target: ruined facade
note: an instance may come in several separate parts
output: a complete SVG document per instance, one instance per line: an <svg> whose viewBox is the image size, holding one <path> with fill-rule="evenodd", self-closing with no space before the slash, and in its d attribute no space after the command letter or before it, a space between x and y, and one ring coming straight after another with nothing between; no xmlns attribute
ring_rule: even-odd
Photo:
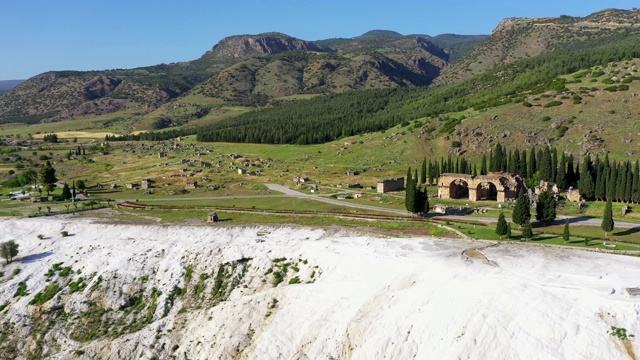
<svg viewBox="0 0 640 360"><path fill-rule="evenodd" d="M399 191L404 189L404 177L399 178L389 179L378 181L377 184L377 192L380 193L384 193L394 191Z"/></svg>
<svg viewBox="0 0 640 360"><path fill-rule="evenodd" d="M463 199L471 201L491 201L504 202L510 200L515 200L521 189L525 188L523 180L519 175L503 172L492 172L486 175L476 175L448 173L441 174L438 180L438 197L442 199Z"/></svg>

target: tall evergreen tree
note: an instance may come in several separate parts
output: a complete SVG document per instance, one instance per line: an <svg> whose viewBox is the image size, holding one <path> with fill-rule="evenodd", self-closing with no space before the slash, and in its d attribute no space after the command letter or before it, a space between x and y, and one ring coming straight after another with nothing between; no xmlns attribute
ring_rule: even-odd
<svg viewBox="0 0 640 360"><path fill-rule="evenodd" d="M529 178L533 177L533 175L537 170L537 162L536 157L535 148L531 147L528 162L528 167L527 174Z"/></svg>
<svg viewBox="0 0 640 360"><path fill-rule="evenodd" d="M481 162L480 175L487 175L488 171L487 166L487 158L485 154L483 154Z"/></svg>
<svg viewBox="0 0 640 360"><path fill-rule="evenodd" d="M621 162L617 165L619 166L618 173L616 192L616 199L621 202L624 201L624 196L626 185L627 176L625 163Z"/></svg>
<svg viewBox="0 0 640 360"><path fill-rule="evenodd" d="M612 209L612 204L611 199L608 199L605 208L602 222L601 227L605 232L605 237L607 236L609 232L613 231L614 227L614 223Z"/></svg>
<svg viewBox="0 0 640 360"><path fill-rule="evenodd" d="M631 163L630 161L627 161L626 166L626 173L627 175L625 183L624 201L628 203L632 202L633 182L633 172L632 168Z"/></svg>
<svg viewBox="0 0 640 360"><path fill-rule="evenodd" d="M420 182L421 184L425 184L427 180L427 165L426 158L423 158L422 166L420 175Z"/></svg>
<svg viewBox="0 0 640 360"><path fill-rule="evenodd" d="M556 208L557 204L552 191L547 190L539 194L538 199L536 203L536 219L541 222L546 223L552 222L556 217Z"/></svg>
<svg viewBox="0 0 640 360"><path fill-rule="evenodd" d="M571 186L575 185L577 180L575 177L573 159L572 155L567 158L567 171L566 176L567 186Z"/></svg>
<svg viewBox="0 0 640 360"><path fill-rule="evenodd" d="M521 226L530 220L531 216L531 207L529 198L527 194L522 190L521 191L517 198L512 214L512 222Z"/></svg>
<svg viewBox="0 0 640 360"><path fill-rule="evenodd" d="M540 180L547 181L553 181L552 175L552 171L551 154L549 148L545 147L541 154L540 161Z"/></svg>
<svg viewBox="0 0 640 360"><path fill-rule="evenodd" d="M411 169L409 166L407 173L407 177L405 189L405 207L407 211L411 212L415 209L416 189L415 182L412 177Z"/></svg>
<svg viewBox="0 0 640 360"><path fill-rule="evenodd" d="M567 187L566 174L566 158L564 154L560 154L560 161L556 175L556 177L555 181L559 189L566 189Z"/></svg>
<svg viewBox="0 0 640 360"><path fill-rule="evenodd" d="M519 174L525 178L527 178L531 175L528 172L528 163L527 159L526 150L523 149L520 156L521 160L521 166L519 170L518 171Z"/></svg>
<svg viewBox="0 0 640 360"><path fill-rule="evenodd" d="M550 181L555 182L557 177L558 167L558 159L557 150L555 147L551 149L551 177Z"/></svg>
<svg viewBox="0 0 640 360"><path fill-rule="evenodd" d="M495 171L494 169L495 165L495 161L492 148L489 151L489 155L488 159L489 159L488 169L489 173L491 171Z"/></svg>
<svg viewBox="0 0 640 360"><path fill-rule="evenodd" d="M640 161L636 160L633 173L632 202L636 203L640 202Z"/></svg>
<svg viewBox="0 0 640 360"><path fill-rule="evenodd" d="M604 162L600 163L599 161L596 161L595 168L596 168L595 187L595 200L602 200L606 198L606 183L608 176L606 173L606 168Z"/></svg>
<svg viewBox="0 0 640 360"><path fill-rule="evenodd" d="M585 200L593 200L595 196L595 185L592 168L592 163L590 158L587 154L583 161L581 168L580 175L580 179L578 184L578 188L581 195Z"/></svg>
<svg viewBox="0 0 640 360"><path fill-rule="evenodd" d="M502 236L506 235L508 230L508 225L507 223L503 212L500 212L498 219L498 220L495 231L500 237L502 240Z"/></svg>
<svg viewBox="0 0 640 360"><path fill-rule="evenodd" d="M609 172L609 178L606 184L607 196L607 200L611 199L612 201L615 200L617 194L616 191L618 171L618 166L616 162L617 161L614 161L611 166Z"/></svg>

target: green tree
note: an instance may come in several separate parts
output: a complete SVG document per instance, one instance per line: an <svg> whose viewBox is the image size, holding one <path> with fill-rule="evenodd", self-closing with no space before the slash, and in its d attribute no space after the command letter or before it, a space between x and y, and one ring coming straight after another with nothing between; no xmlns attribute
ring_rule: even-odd
<svg viewBox="0 0 640 360"><path fill-rule="evenodd" d="M559 189L563 189L567 188L566 173L566 158L564 154L560 154L560 162L557 170L556 177L555 181Z"/></svg>
<svg viewBox="0 0 640 360"><path fill-rule="evenodd" d="M499 215L498 220L495 231L500 237L502 240L502 236L506 235L508 231L508 225L505 219L504 213L502 211Z"/></svg>
<svg viewBox="0 0 640 360"><path fill-rule="evenodd" d="M522 189L517 197L512 216L512 222L521 226L530 221L531 215L531 207L529 198L527 194Z"/></svg>
<svg viewBox="0 0 640 360"><path fill-rule="evenodd" d="M508 223L507 226L507 230L506 237L507 239L511 239L512 235L511 223Z"/></svg>
<svg viewBox="0 0 640 360"><path fill-rule="evenodd" d="M426 184L427 178L427 163L426 158L424 158L422 164L420 176L420 184Z"/></svg>
<svg viewBox="0 0 640 360"><path fill-rule="evenodd" d="M556 201L552 192L547 190L538 195L538 198L536 204L536 219L541 222L546 223L552 222L556 217Z"/></svg>
<svg viewBox="0 0 640 360"><path fill-rule="evenodd" d="M13 240L9 240L0 244L0 254L5 260L7 264L13 261L14 258L18 255L18 251L19 245Z"/></svg>
<svg viewBox="0 0 640 360"><path fill-rule="evenodd" d="M611 199L608 199L605 208L602 222L601 227L605 232L605 237L607 237L608 233L609 232L613 231L614 227L614 223L612 209L612 203Z"/></svg>
<svg viewBox="0 0 640 360"><path fill-rule="evenodd" d="M68 200L72 198L72 195L71 190L68 185L67 183L64 183L62 191L62 196L63 200Z"/></svg>
<svg viewBox="0 0 640 360"><path fill-rule="evenodd" d="M47 161L44 167L40 169L39 178L40 183L46 190L48 195L55 188L55 184L58 179L56 178L55 174L56 170L54 169L49 161Z"/></svg>
<svg viewBox="0 0 640 360"><path fill-rule="evenodd" d="M595 186L593 168L591 160L589 156L585 156L585 157L581 167L580 174L580 178L578 182L578 189L582 197L586 200L593 200L595 196Z"/></svg>
<svg viewBox="0 0 640 360"><path fill-rule="evenodd" d="M75 187L81 190L85 190L86 189L86 185L84 181L82 180L77 180L75 183Z"/></svg>
<svg viewBox="0 0 640 360"><path fill-rule="evenodd" d="M483 154L481 162L480 175L487 175L488 170L487 169L487 158L485 154Z"/></svg>
<svg viewBox="0 0 640 360"><path fill-rule="evenodd" d="M569 241L570 237L569 225L569 221L567 220L565 220L565 222L562 236L564 243L567 243Z"/></svg>
<svg viewBox="0 0 640 360"><path fill-rule="evenodd" d="M532 228L530 221L528 221L523 224L522 232L522 236L525 241L527 241L532 238L533 235Z"/></svg>
<svg viewBox="0 0 640 360"><path fill-rule="evenodd" d="M407 177L405 189L405 207L407 211L412 212L415 208L416 189L414 180L412 178L412 174L410 166L407 172Z"/></svg>

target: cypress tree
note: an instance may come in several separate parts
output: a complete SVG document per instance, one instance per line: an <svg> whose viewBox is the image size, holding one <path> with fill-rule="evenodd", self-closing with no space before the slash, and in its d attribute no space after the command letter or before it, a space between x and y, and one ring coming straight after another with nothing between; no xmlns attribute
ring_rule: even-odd
<svg viewBox="0 0 640 360"><path fill-rule="evenodd" d="M551 155L548 147L545 147L541 154L540 161L540 169L539 167L540 175L540 180L547 181L552 181L552 168Z"/></svg>
<svg viewBox="0 0 640 360"><path fill-rule="evenodd" d="M515 166L513 151L510 150L508 153L507 167L506 168L507 172L514 173L515 173L514 164Z"/></svg>
<svg viewBox="0 0 640 360"><path fill-rule="evenodd" d="M425 184L427 180L427 165L426 158L423 158L420 181L421 184Z"/></svg>
<svg viewBox="0 0 640 360"><path fill-rule="evenodd" d="M551 176L550 181L555 182L557 177L558 167L558 157L556 148L555 147L551 149Z"/></svg>
<svg viewBox="0 0 640 360"><path fill-rule="evenodd" d="M613 231L614 227L614 223L612 209L612 204L611 199L608 199L606 205L603 216L601 227L605 232L605 237L607 236L608 232L609 232Z"/></svg>
<svg viewBox="0 0 640 360"><path fill-rule="evenodd" d="M624 194L626 186L626 182L627 176L626 171L626 167L624 163L620 162L618 165L618 174L616 190L616 197L617 201L621 202L624 201Z"/></svg>
<svg viewBox="0 0 640 360"><path fill-rule="evenodd" d="M627 173L625 185L624 201L628 203L632 202L633 177L632 167L630 161L627 161L626 166L626 175Z"/></svg>
<svg viewBox="0 0 640 360"><path fill-rule="evenodd" d="M508 151L506 147L503 147L502 158L501 162L500 171L507 171L508 169Z"/></svg>
<svg viewBox="0 0 640 360"><path fill-rule="evenodd" d="M415 207L415 184L412 178L411 168L409 166L407 173L407 177L405 189L405 207L410 213Z"/></svg>
<svg viewBox="0 0 640 360"><path fill-rule="evenodd" d="M521 160L521 166L519 170L518 171L519 174L525 178L527 178L531 175L528 172L528 164L527 160L526 151L523 149L520 156Z"/></svg>
<svg viewBox="0 0 640 360"><path fill-rule="evenodd" d="M636 203L640 202L640 163L637 159L634 167L633 178L632 198L632 202Z"/></svg>
<svg viewBox="0 0 640 360"><path fill-rule="evenodd" d="M552 222L556 217L556 202L554 197L552 193L547 190L538 195L538 199L536 203L536 219L541 222L546 223Z"/></svg>
<svg viewBox="0 0 640 360"><path fill-rule="evenodd" d="M512 158L513 164L510 169L511 174L512 173L521 174L519 171L521 165L520 164L520 151L516 149L513 154Z"/></svg>
<svg viewBox="0 0 640 360"><path fill-rule="evenodd" d="M485 154L483 154L481 162L480 175L486 175L487 173L487 158Z"/></svg>
<svg viewBox="0 0 640 360"><path fill-rule="evenodd" d="M567 220L565 220L565 222L562 237L565 244L569 241L570 237L569 225L569 221Z"/></svg>
<svg viewBox="0 0 640 360"><path fill-rule="evenodd" d="M489 154L489 166L488 171L494 171L495 161L492 149L490 149ZM485 173L484 175L486 175Z"/></svg>
<svg viewBox="0 0 640 360"><path fill-rule="evenodd" d="M511 223L507 223L507 230L506 237L507 239L511 239L512 235L511 227Z"/></svg>
<svg viewBox="0 0 640 360"><path fill-rule="evenodd" d="M506 235L508 230L508 225L505 219L503 212L502 211L499 215L498 221L497 223L495 232L500 236L500 239L502 239L502 236Z"/></svg>
<svg viewBox="0 0 640 360"><path fill-rule="evenodd" d="M555 181L559 189L564 189L567 187L566 176L566 164L565 155L561 153L560 158L560 164L559 164L557 172Z"/></svg>
<svg viewBox="0 0 640 360"><path fill-rule="evenodd" d="M573 159L572 155L567 158L567 169L566 178L567 186L571 186L575 184L576 182L574 170Z"/></svg>
<svg viewBox="0 0 640 360"><path fill-rule="evenodd" d="M537 170L537 166L535 152L535 148L532 147L530 150L530 153L528 161L528 168L527 172L528 178L532 178L534 174Z"/></svg>
<svg viewBox="0 0 640 360"><path fill-rule="evenodd" d="M512 222L521 226L530 220L531 216L530 207L530 201L528 196L522 189L517 197L512 216Z"/></svg>
<svg viewBox="0 0 640 360"><path fill-rule="evenodd" d="M415 207L412 212L417 213L428 213L429 209L429 203L427 190L426 186L421 186L416 192Z"/></svg>
<svg viewBox="0 0 640 360"><path fill-rule="evenodd" d="M604 163L596 162L596 171L595 192L595 196L596 200L602 200L606 198L606 184L607 174L604 172L606 171Z"/></svg>
<svg viewBox="0 0 640 360"><path fill-rule="evenodd" d="M613 201L616 197L617 176L618 174L617 167L617 163L614 161L611 166L609 172L609 178L606 184L607 196L607 200L611 199Z"/></svg>
<svg viewBox="0 0 640 360"><path fill-rule="evenodd" d="M578 184L578 188L581 195L585 200L593 200L595 196L595 185L593 177L591 160L588 155L586 155L582 164L580 174L580 179Z"/></svg>

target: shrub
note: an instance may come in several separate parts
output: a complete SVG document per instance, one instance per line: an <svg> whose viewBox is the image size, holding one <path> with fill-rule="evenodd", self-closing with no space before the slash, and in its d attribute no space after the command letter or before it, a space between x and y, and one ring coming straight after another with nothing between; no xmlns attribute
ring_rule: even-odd
<svg viewBox="0 0 640 360"><path fill-rule="evenodd" d="M558 138L562 138L565 134L568 129L568 127L563 125L564 126L559 126L556 130L556 134Z"/></svg>
<svg viewBox="0 0 640 360"><path fill-rule="evenodd" d="M551 120L551 117L545 115L544 117L543 115L542 121L546 122L547 121Z"/></svg>
<svg viewBox="0 0 640 360"><path fill-rule="evenodd" d="M34 297L29 303L31 305L41 305L52 299L61 289L59 285L55 282L45 287L46 288L42 292L38 292Z"/></svg>
<svg viewBox="0 0 640 360"><path fill-rule="evenodd" d="M554 100L544 105L545 108L548 108L562 105L562 102L557 100Z"/></svg>
<svg viewBox="0 0 640 360"><path fill-rule="evenodd" d="M45 238L45 236L41 234L40 234L36 237L41 240Z"/></svg>
<svg viewBox="0 0 640 360"><path fill-rule="evenodd" d="M25 282L19 282L18 284L18 288L14 294L14 297L20 297L29 295L29 293L27 289L27 286Z"/></svg>
<svg viewBox="0 0 640 360"><path fill-rule="evenodd" d="M69 234L68 231L62 231L61 234L62 237L66 237L70 235Z"/></svg>
<svg viewBox="0 0 640 360"><path fill-rule="evenodd" d="M522 104L523 106L528 107L532 107L532 104L526 101L525 100Z"/></svg>
<svg viewBox="0 0 640 360"><path fill-rule="evenodd" d="M458 140L453 140L455 141L452 141L451 145L453 148L457 148L461 147L462 143L462 142Z"/></svg>
<svg viewBox="0 0 640 360"><path fill-rule="evenodd" d="M289 284L297 284L301 283L300 278L297 276L294 277L289 280Z"/></svg>

